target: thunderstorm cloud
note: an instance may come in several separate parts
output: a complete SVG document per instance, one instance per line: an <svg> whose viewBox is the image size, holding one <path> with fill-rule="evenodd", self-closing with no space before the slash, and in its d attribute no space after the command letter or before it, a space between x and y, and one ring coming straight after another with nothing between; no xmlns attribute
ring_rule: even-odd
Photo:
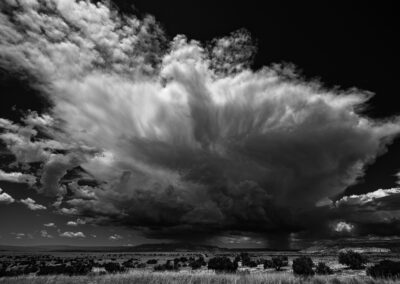
<svg viewBox="0 0 400 284"><path fill-rule="evenodd" d="M110 224L130 227L152 237L203 235L210 236L226 232L245 231L256 233L290 233L313 229L299 220L311 210L334 210L359 206L399 193L390 191L341 199L334 206L325 201L341 193L363 176L365 168L381 154L400 131L398 119L374 120L364 115L363 110L372 94L358 90L327 89L321 83L302 80L290 67L275 66L252 70L249 64L255 50L248 32L240 30L206 45L179 35L169 42L160 25L151 17L140 18L121 14L105 3L73 0L3 0L0 6L0 66L18 74L29 74L33 79L32 86L40 91L52 105L45 113L28 112L21 122L0 119L0 139L15 158L14 167L24 168L25 173L0 171L0 178L30 184L40 193L55 198L54 206L59 213L100 225ZM342 220L332 228L337 232L354 232L363 220ZM43 209L33 199L20 200L32 210ZM63 232L60 236L69 238L86 237L81 232ZM384 217L365 213L366 218L372 216L381 223ZM2 192L2 202L12 202ZM28 171L39 163L40 171Z"/></svg>

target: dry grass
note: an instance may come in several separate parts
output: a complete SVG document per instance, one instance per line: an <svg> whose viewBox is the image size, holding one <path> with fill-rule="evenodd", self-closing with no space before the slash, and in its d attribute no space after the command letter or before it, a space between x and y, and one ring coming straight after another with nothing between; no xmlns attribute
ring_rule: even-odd
<svg viewBox="0 0 400 284"><path fill-rule="evenodd" d="M327 284L329 283L334 284L360 284L364 283L375 284L390 284L399 283L399 281L391 280L375 280L365 276L326 276L317 276L310 278L300 278L288 273L265 273L245 275L235 274L185 274L174 272L133 271L128 273L110 275L96 276L75 276L71 277L67 276L26 276L7 278L0 278L0 284L50 284L54 283L67 284L129 284L133 283L138 284L144 283L157 284L171 283L182 284L190 283L195 284L214 284L226 283L249 284L298 284L302 283Z"/></svg>

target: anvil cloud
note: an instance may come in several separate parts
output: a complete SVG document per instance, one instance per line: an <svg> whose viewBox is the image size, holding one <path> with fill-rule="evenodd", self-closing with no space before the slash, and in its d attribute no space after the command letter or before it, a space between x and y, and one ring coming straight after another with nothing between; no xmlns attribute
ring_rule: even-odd
<svg viewBox="0 0 400 284"><path fill-rule="evenodd" d="M363 175L365 167L384 151L400 130L397 118L380 121L368 118L362 112L371 94L356 89L344 91L326 89L318 82L308 82L296 76L291 68L275 66L251 71L249 62L255 49L246 31L239 31L205 45L179 34L169 43L160 26L150 16L142 19L132 16L121 15L105 4L73 0L5 0L0 5L0 65L14 72L28 74L34 78L33 86L43 93L53 106L45 114L29 113L22 122L0 121L3 131L0 136L21 167L34 163L41 163L36 186L38 192L58 198L54 205L61 214L75 215L90 222L128 226L154 237L209 235L232 231L245 231L263 233L287 233L310 229L298 222L303 211L309 211L317 202L341 193Z"/></svg>

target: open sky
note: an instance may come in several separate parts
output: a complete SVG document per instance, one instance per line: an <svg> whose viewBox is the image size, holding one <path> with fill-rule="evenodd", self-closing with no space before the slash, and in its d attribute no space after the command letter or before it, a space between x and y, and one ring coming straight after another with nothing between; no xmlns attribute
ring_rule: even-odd
<svg viewBox="0 0 400 284"><path fill-rule="evenodd" d="M265 247L278 248L301 247L328 240L392 240L400 237L400 167L397 159L400 153L400 106L396 101L398 90L398 19L391 1L373 5L274 2L247 1L235 4L230 1L192 1L120 0L112 2L67 0L2 0L0 7L0 244L136 245L141 243L179 241L197 242L228 247Z"/></svg>

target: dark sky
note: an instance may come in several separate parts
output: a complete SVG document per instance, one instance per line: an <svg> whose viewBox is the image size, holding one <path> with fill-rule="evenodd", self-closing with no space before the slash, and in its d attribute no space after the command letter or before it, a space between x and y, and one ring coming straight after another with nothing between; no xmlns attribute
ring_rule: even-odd
<svg viewBox="0 0 400 284"><path fill-rule="evenodd" d="M246 28L257 41L258 49L254 63L255 68L280 62L293 63L307 79L320 79L327 87L337 86L344 89L355 87L375 94L369 103L365 113L372 117L386 117L400 114L400 105L396 103L397 81L399 58L399 45L396 36L399 32L399 22L393 0L383 3L366 3L343 1L328 3L318 1L292 3L294 1L271 1L267 4L261 4L256 1L231 3L233 1L201 1L197 2L179 1L130 1L120 0L115 2L122 10L153 14L170 36L184 34L191 38L207 41L215 37L219 37L241 28ZM381 157L369 170L364 180L346 190L346 194L357 194L367 192L378 187L386 188L394 185L399 167L395 158L400 154L400 141L390 146L390 153Z"/></svg>
<svg viewBox="0 0 400 284"><path fill-rule="evenodd" d="M397 102L398 26L394 5L390 2L358 5L354 3L293 3L282 1L261 4L255 1L236 3L229 1L114 1L113 9L102 5L77 5L75 1L52 0L53 6L17 4L7 0L0 7L0 88L2 95L0 110L1 169L0 174L0 244L44 244L123 245L175 240L241 247L295 247L321 240L346 238L395 237L400 234L399 212L400 189L396 188L400 171L397 159L400 153L399 122L400 106ZM211 52L224 45L215 38L222 38L234 48L221 58ZM121 15L138 20L139 29L123 30ZM252 63L244 66L235 65L251 50L251 42L257 47ZM276 68L273 64L280 64L297 73L296 77ZM268 83L276 77L262 68L277 71L278 82ZM185 35L188 40L176 41L176 35ZM55 17L49 21L39 17L47 14ZM110 9L118 10L119 14L103 14ZM156 23L146 19L147 15L155 16ZM240 28L249 32L232 33ZM372 96L366 103L364 96Z"/></svg>

